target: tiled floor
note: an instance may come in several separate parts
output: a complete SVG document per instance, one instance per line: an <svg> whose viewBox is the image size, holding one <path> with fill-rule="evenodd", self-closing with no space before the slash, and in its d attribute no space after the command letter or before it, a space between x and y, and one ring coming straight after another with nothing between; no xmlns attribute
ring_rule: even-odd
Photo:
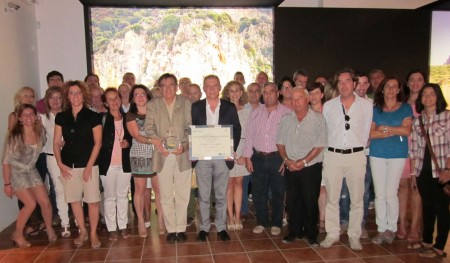
<svg viewBox="0 0 450 263"><path fill-rule="evenodd" d="M76 247L73 243L73 238L60 239L54 244L49 244L46 240L45 232L29 240L32 244L32 248L24 249L13 248L12 243L9 238L13 225L0 233L0 263L13 263L40 262L44 263L83 262L147 263L154 262L167 263L177 262L181 263L194 262L238 263L243 262L271 263L286 262L322 262L351 263L362 262L379 263L403 262L412 263L445 262L450 263L450 257L443 260L433 259L429 260L419 257L418 251L407 249L407 241L397 240L391 245L375 245L368 240L362 240L363 250L359 252L355 252L350 249L345 235L341 235L341 242L328 249L310 247L304 240L297 240L291 244L282 244L281 239L288 229L284 226L282 235L275 237L270 236L269 230L260 234L253 234L252 229L256 223L254 218L244 222L244 230L229 232L231 240L226 242L217 240L217 236L213 226L208 238L208 242L202 243L195 241L197 230L195 225L189 226L187 235L189 239L185 242L176 244L167 244L164 236L157 235L157 227L151 227L147 238L139 238L136 227L132 227L132 237L126 240L120 238L115 242L108 241L108 235L106 230L99 230L102 244L100 249L91 249L88 242L81 247ZM374 222L369 222L368 229L371 236L375 235L376 230ZM156 216L152 217L152 225L157 226ZM450 254L450 245L447 243L446 252ZM76 237L76 229L71 233ZM325 235L320 235L319 240L323 239ZM373 219L373 209L371 215Z"/></svg>

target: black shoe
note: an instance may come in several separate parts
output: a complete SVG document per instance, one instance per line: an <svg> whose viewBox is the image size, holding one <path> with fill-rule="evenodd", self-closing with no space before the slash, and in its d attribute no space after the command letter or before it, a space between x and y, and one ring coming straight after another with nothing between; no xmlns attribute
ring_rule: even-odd
<svg viewBox="0 0 450 263"><path fill-rule="evenodd" d="M304 234L302 234L302 233L297 235L296 234L295 239L300 240L301 240L305 237Z"/></svg>
<svg viewBox="0 0 450 263"><path fill-rule="evenodd" d="M177 241L186 241L187 239L186 233L184 232L180 232L176 234Z"/></svg>
<svg viewBox="0 0 450 263"><path fill-rule="evenodd" d="M177 234L175 233L168 233L166 237L166 241L169 243L174 243L177 239Z"/></svg>
<svg viewBox="0 0 450 263"><path fill-rule="evenodd" d="M197 241L206 242L207 240L208 232L207 232L203 230L201 230L198 235L196 239Z"/></svg>
<svg viewBox="0 0 450 263"><path fill-rule="evenodd" d="M218 235L222 241L226 241L231 239L230 238L228 234L225 230L221 230L223 231L218 232Z"/></svg>
<svg viewBox="0 0 450 263"><path fill-rule="evenodd" d="M318 247L319 245L319 244L317 240L317 238L308 238L308 241L307 241L310 246L313 247Z"/></svg>
<svg viewBox="0 0 450 263"><path fill-rule="evenodd" d="M282 239L282 243L287 244L294 242L296 238L295 235L289 234L290 235L286 236Z"/></svg>

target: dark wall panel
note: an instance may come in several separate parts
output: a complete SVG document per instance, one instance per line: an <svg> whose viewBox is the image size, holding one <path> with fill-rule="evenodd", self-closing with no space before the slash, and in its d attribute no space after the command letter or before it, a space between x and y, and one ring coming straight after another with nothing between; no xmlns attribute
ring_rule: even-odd
<svg viewBox="0 0 450 263"><path fill-rule="evenodd" d="M355 70L367 72L375 68L382 68L387 75L395 75L404 78L408 71L414 68L420 68L428 72L431 15L430 11L404 10L342 9L275 8L274 71L275 81L286 75L291 76L294 71L299 68L306 68L311 78L321 74L331 78L335 71L347 65Z"/></svg>

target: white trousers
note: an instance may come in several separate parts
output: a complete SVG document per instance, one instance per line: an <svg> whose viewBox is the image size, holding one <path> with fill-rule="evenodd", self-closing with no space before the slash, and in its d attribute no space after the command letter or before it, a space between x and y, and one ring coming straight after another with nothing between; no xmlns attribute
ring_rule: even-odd
<svg viewBox="0 0 450 263"><path fill-rule="evenodd" d="M180 171L175 155L169 154L165 159L163 168L158 175L163 213L166 228L169 233L180 232L186 232L187 214L187 208L189 201L191 186L191 168L184 171Z"/></svg>
<svg viewBox="0 0 450 263"><path fill-rule="evenodd" d="M124 173L121 165L119 166L110 166L107 172L106 176L100 176L101 178L104 190L104 214L106 225L109 231L116 231L118 226L120 230L125 229L128 222L128 194L130 186L131 173Z"/></svg>
<svg viewBox="0 0 450 263"><path fill-rule="evenodd" d="M406 158L397 158L389 159L373 157L370 157L370 161L375 194L375 201L376 221L378 232L382 232L389 230L395 233L397 230L397 224L399 213L398 189L403 170L406 162Z"/></svg>
<svg viewBox="0 0 450 263"><path fill-rule="evenodd" d="M68 213L69 209L68 205L65 201L64 188L60 178L61 178L60 170L57 164L56 160L54 156L47 155L47 159L46 157L48 171L52 179L54 185L56 198L56 203L58 211L58 214L61 220L61 226L69 226L69 218Z"/></svg>
<svg viewBox="0 0 450 263"><path fill-rule="evenodd" d="M351 201L349 217L349 227L347 232L349 237L360 237L361 233L361 225L363 218L364 211L363 206L364 184L367 158L364 151L348 154L344 154L332 152L325 150L323 164L323 179L327 193L327 200L325 216L325 224L327 235L332 238L339 238L340 232L339 213L340 209L339 204L343 178L345 177L349 192Z"/></svg>

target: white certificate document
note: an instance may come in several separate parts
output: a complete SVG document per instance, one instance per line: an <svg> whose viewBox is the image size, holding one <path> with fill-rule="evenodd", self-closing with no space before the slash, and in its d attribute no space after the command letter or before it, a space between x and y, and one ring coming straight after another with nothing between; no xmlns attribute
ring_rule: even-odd
<svg viewBox="0 0 450 263"><path fill-rule="evenodd" d="M233 158L233 134L232 125L190 125L189 146L189 154L190 160L203 160L222 159Z"/></svg>

